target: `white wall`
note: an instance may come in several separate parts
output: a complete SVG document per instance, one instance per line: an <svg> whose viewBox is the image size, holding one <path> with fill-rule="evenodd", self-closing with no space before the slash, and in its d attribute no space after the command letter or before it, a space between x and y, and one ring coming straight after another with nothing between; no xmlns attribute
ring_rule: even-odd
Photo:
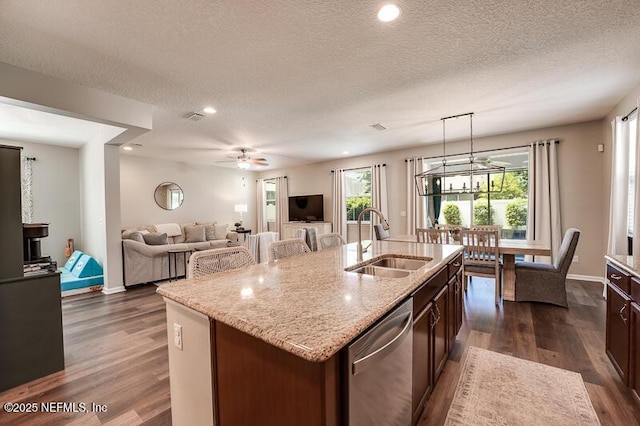
<svg viewBox="0 0 640 426"><path fill-rule="evenodd" d="M0 143L6 145L23 147L23 156L34 157L38 160L33 163L33 218L35 223L49 223L49 236L41 240L42 254L51 256L61 266L65 264L64 249L68 238L74 238L76 248L81 249L82 245L80 205L79 160L79 149L2 139Z"/></svg>
<svg viewBox="0 0 640 426"><path fill-rule="evenodd" d="M234 204L248 204L248 212L242 214L245 227L255 230L256 173L252 171L245 171L238 169L160 160L124 154L120 158L121 223L123 227L149 224L217 221L223 224L227 223L233 228L233 223L239 220L239 213L234 213ZM182 206L172 211L165 210L156 205L154 198L154 190L161 182L174 182L182 188L184 195L184 201Z"/></svg>
<svg viewBox="0 0 640 426"><path fill-rule="evenodd" d="M597 144L602 143L602 120L588 122L490 137L474 139L474 150L495 149L525 145L537 140L556 138L561 140L558 149L562 225L563 231L570 227L576 227L583 230L576 254L580 256L580 262L571 266L570 274L601 276L604 265L604 247L601 230L604 219L600 207L605 201L601 171L606 157L597 152ZM289 195L324 193L325 197L325 220L331 221L331 170L337 168L351 168L383 163L387 164L389 203L389 222L392 235L407 234L406 218L400 214L406 210L405 159L416 156L441 156L442 144L387 152L378 154L317 163L277 170L260 172L260 179L284 175L289 177ZM447 142L447 153L451 155L468 152L470 143L466 142Z"/></svg>

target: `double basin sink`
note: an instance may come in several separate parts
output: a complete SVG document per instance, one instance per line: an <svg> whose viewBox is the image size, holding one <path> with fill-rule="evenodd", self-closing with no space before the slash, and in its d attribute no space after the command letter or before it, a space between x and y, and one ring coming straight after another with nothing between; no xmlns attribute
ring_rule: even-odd
<svg viewBox="0 0 640 426"><path fill-rule="evenodd" d="M346 268L345 271L389 278L403 278L407 276L412 272L417 270L432 260L432 258L426 257L416 258L397 255L384 255L372 259L366 264L362 266Z"/></svg>

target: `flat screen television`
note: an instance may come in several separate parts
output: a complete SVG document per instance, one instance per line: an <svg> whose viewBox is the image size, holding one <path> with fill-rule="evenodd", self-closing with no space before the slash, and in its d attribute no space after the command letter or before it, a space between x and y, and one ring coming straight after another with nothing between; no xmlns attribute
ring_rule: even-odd
<svg viewBox="0 0 640 426"><path fill-rule="evenodd" d="M290 196L288 200L289 202L289 221L303 221L305 222L324 221L324 214L323 197L322 193L317 195Z"/></svg>

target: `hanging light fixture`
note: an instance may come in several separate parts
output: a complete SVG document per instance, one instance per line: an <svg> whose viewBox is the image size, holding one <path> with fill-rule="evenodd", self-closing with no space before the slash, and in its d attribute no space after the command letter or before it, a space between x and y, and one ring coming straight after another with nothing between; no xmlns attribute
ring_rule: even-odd
<svg viewBox="0 0 640 426"><path fill-rule="evenodd" d="M443 126L443 156L442 165L415 175L417 189L420 196L437 196L455 194L464 194L495 193L502 192L505 172L505 167L499 166L485 162L475 161L473 154L473 112L441 118ZM470 125L470 150L468 159L464 161L453 161L447 162L446 151L446 120L468 116Z"/></svg>

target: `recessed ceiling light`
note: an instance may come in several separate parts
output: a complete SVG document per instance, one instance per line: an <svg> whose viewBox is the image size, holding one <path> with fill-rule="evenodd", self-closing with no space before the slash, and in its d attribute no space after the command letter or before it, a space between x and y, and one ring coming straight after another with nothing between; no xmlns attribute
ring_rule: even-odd
<svg viewBox="0 0 640 426"><path fill-rule="evenodd" d="M349 151L343 151L343 155L348 155L349 153Z"/></svg>
<svg viewBox="0 0 640 426"><path fill-rule="evenodd" d="M132 151L133 149L133 147L128 145L126 146L124 146L123 149L124 150L128 151Z"/></svg>
<svg viewBox="0 0 640 426"><path fill-rule="evenodd" d="M217 112L215 108L211 107L207 107L203 109L203 112L210 114L213 114Z"/></svg>
<svg viewBox="0 0 640 426"><path fill-rule="evenodd" d="M380 9L377 16L380 21L385 22L389 22L397 19L400 14L400 9L397 5L393 4L387 4Z"/></svg>

